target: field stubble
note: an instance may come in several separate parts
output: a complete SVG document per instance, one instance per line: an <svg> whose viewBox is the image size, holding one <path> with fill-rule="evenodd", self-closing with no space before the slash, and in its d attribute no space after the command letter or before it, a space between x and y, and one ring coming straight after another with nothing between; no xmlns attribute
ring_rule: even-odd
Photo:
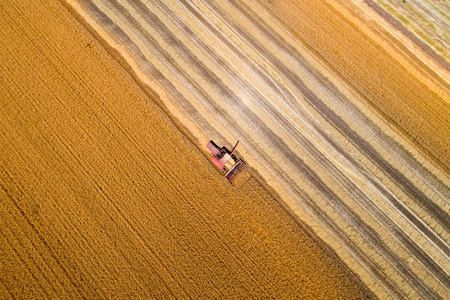
<svg viewBox="0 0 450 300"><path fill-rule="evenodd" d="M425 51L411 40L412 35L393 26L381 18L378 13L365 3L335 0L318 2L312 6L303 1L260 1L270 11L290 27L297 36L359 92L377 112L389 120L404 134L413 140L437 165L448 173L450 162L450 118L449 77L448 63L443 59L436 59L437 55L431 51ZM375 7L372 1L368 1ZM339 44L339 50L335 49Z"/></svg>

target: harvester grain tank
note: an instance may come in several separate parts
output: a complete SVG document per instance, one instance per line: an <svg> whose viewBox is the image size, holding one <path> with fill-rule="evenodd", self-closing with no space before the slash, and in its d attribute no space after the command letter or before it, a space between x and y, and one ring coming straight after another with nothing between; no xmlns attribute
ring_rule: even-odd
<svg viewBox="0 0 450 300"><path fill-rule="evenodd" d="M227 180L231 182L239 172L240 173L246 166L245 162L241 159L237 159L235 155L233 154L236 148L239 143L239 140L233 148L231 152L225 147L219 148L212 140L207 144L207 148L211 153L212 161L222 172Z"/></svg>

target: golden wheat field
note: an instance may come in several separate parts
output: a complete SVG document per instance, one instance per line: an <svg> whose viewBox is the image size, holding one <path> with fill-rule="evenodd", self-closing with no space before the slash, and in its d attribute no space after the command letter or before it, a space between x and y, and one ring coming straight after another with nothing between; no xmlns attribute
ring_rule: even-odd
<svg viewBox="0 0 450 300"><path fill-rule="evenodd" d="M427 1L353 0L284 1L84 0L6 0L0 2L0 299L409 299L444 299L449 292L450 98L448 48L447 4ZM204 145L210 138L222 145L238 139L243 146L236 151L249 165L231 186L212 163Z"/></svg>
<svg viewBox="0 0 450 300"><path fill-rule="evenodd" d="M0 135L0 298L39 299L107 298L112 299L185 298L214 299L272 298L347 299L366 298L372 296L349 270L296 223L268 193L250 176L234 187L223 179L208 160L175 126L155 103L151 95L145 93L122 68L58 1L41 0L37 1L3 1L0 5L1 74Z"/></svg>

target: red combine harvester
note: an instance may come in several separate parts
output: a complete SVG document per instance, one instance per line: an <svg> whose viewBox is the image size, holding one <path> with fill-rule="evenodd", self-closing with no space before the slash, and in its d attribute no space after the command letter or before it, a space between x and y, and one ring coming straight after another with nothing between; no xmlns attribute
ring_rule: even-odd
<svg viewBox="0 0 450 300"><path fill-rule="evenodd" d="M239 140L234 147L231 152L225 147L219 148L212 140L207 144L207 148L211 153L213 163L223 172L226 179L231 182L239 172L240 173L246 166L245 162L240 159L237 159L233 154L236 148L239 143Z"/></svg>

